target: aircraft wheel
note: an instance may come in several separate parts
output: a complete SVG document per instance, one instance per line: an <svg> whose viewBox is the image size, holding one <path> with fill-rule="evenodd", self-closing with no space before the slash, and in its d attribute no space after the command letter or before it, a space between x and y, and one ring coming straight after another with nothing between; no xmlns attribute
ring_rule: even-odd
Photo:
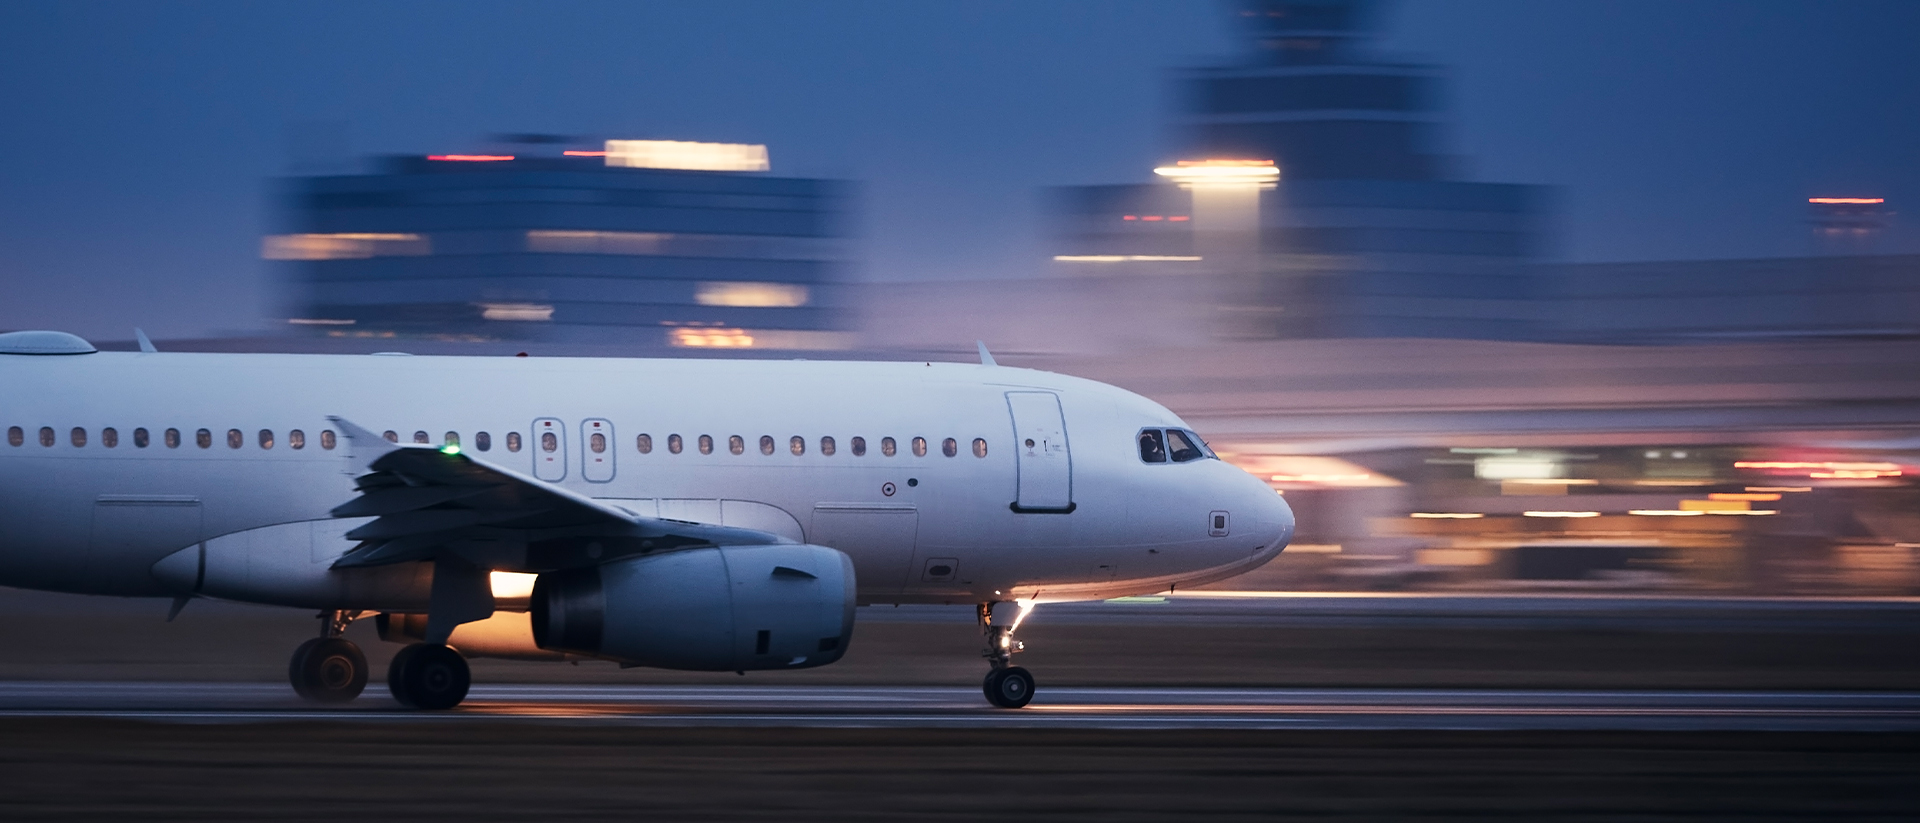
<svg viewBox="0 0 1920 823"><path fill-rule="evenodd" d="M388 684L394 698L408 708L435 710L447 709L458 705L465 698L470 686L470 670L462 655L445 645L418 643L406 647L394 657L389 669Z"/></svg>
<svg viewBox="0 0 1920 823"><path fill-rule="evenodd" d="M1016 666L991 671L983 684L983 689L989 702L996 707L1005 708L1020 708L1026 706L1032 698L1034 687L1034 679L1026 669Z"/></svg>
<svg viewBox="0 0 1920 823"><path fill-rule="evenodd" d="M289 679L296 693L311 703L336 704L352 701L363 691L368 679L368 662L356 644L341 638L312 638L299 646L292 655L289 666Z"/></svg>

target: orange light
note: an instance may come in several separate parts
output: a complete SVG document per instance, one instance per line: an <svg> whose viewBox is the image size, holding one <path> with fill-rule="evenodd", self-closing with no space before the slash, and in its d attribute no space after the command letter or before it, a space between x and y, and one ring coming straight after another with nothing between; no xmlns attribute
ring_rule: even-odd
<svg viewBox="0 0 1920 823"><path fill-rule="evenodd" d="M1208 160L1185 160L1177 161L1175 165L1187 167L1269 167L1276 164L1271 160L1244 160L1222 159L1210 159Z"/></svg>
<svg viewBox="0 0 1920 823"><path fill-rule="evenodd" d="M1810 204L1837 204L1866 205L1881 204L1885 202L1884 198L1847 198L1817 197L1808 199Z"/></svg>
<svg viewBox="0 0 1920 823"><path fill-rule="evenodd" d="M1135 221L1139 219L1139 217L1135 215L1125 215L1122 219L1126 221Z"/></svg>
<svg viewBox="0 0 1920 823"><path fill-rule="evenodd" d="M1776 493L1709 493L1708 498L1715 501L1738 501L1761 502L1777 501L1781 499L1781 495Z"/></svg>
<svg viewBox="0 0 1920 823"><path fill-rule="evenodd" d="M1172 222L1183 222L1188 221L1192 218L1188 216L1171 216L1167 219Z"/></svg>
<svg viewBox="0 0 1920 823"><path fill-rule="evenodd" d="M491 155L430 155L427 159L435 161L480 162L497 162L514 160L515 156Z"/></svg>
<svg viewBox="0 0 1920 823"><path fill-rule="evenodd" d="M1151 215L1141 218L1145 221L1163 221L1165 216L1156 215Z"/></svg>
<svg viewBox="0 0 1920 823"><path fill-rule="evenodd" d="M563 156L586 157L603 157L607 156L607 152L603 151L590 151L568 150L563 152Z"/></svg>

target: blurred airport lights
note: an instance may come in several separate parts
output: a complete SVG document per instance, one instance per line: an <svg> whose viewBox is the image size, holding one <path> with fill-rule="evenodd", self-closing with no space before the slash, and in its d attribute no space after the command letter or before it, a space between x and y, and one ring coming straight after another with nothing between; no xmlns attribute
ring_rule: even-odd
<svg viewBox="0 0 1920 823"><path fill-rule="evenodd" d="M1183 188L1195 186L1222 186L1239 187L1252 186L1257 189L1272 188L1280 178L1280 170L1272 160L1247 160L1210 159L1177 161L1175 165L1155 168L1154 173L1180 184Z"/></svg>

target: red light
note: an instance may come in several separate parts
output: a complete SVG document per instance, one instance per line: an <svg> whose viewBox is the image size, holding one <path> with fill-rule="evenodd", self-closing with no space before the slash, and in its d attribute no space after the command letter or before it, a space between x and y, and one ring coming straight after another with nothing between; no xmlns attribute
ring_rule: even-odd
<svg viewBox="0 0 1920 823"><path fill-rule="evenodd" d="M1861 205L1884 204L1884 198L1843 198L1817 197L1808 199L1810 204L1840 204Z"/></svg>
<svg viewBox="0 0 1920 823"><path fill-rule="evenodd" d="M1135 221L1139 219L1139 217L1135 215L1125 215L1122 220L1129 221Z"/></svg>
<svg viewBox="0 0 1920 823"><path fill-rule="evenodd" d="M1188 216L1172 216L1167 219L1172 222L1183 222L1188 221L1192 218Z"/></svg>
<svg viewBox="0 0 1920 823"><path fill-rule="evenodd" d="M563 156L588 157L604 157L609 153L605 151L584 151L568 150L563 152Z"/></svg>
<svg viewBox="0 0 1920 823"><path fill-rule="evenodd" d="M1163 216L1155 215L1151 215L1141 218L1145 221L1161 221L1165 219Z"/></svg>
<svg viewBox="0 0 1920 823"><path fill-rule="evenodd" d="M431 155L426 158L432 161L484 162L514 161L515 156L489 155Z"/></svg>

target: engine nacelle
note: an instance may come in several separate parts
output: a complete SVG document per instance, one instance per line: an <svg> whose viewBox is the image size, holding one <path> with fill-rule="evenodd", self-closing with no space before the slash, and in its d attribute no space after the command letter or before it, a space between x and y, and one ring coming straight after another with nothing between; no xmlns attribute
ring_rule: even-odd
<svg viewBox="0 0 1920 823"><path fill-rule="evenodd" d="M535 583L530 604L534 642L542 649L609 658L633 665L683 670L732 671L815 667L837 661L847 650L854 620L856 592L852 559L835 549L810 545L781 544L686 550L616 561L595 567L542 574Z"/></svg>

